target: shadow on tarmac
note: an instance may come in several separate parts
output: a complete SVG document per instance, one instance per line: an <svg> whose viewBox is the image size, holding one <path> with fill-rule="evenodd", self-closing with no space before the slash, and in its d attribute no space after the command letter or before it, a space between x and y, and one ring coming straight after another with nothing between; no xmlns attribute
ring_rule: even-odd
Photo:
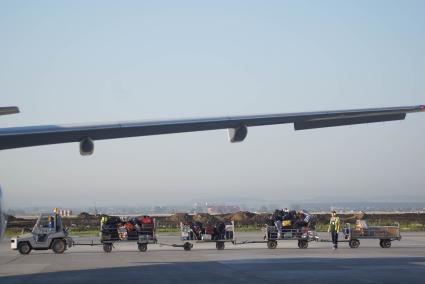
<svg viewBox="0 0 425 284"><path fill-rule="evenodd" d="M146 262L133 266L42 273L0 277L1 284L14 283L100 283L104 284L111 283L215 283L287 283L291 282L300 283L424 283L425 267L425 257L403 258L349 258L343 259L327 258L255 259L220 261L157 263Z"/></svg>

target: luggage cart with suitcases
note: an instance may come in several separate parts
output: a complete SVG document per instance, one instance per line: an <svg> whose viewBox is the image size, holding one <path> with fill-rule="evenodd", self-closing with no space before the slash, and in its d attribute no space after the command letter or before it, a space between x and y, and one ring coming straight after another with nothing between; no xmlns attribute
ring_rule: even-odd
<svg viewBox="0 0 425 284"><path fill-rule="evenodd" d="M379 240L380 248L390 248L393 241L397 240L400 241L401 239L400 228L399 224L392 226L369 226L365 220L358 220L353 228L348 222L343 229L344 239L339 242L348 242L350 248L358 248L360 245L360 240L365 239L374 239Z"/></svg>
<svg viewBox="0 0 425 284"><path fill-rule="evenodd" d="M235 244L235 233L234 220L229 222L223 222L215 227L209 226L203 228L201 224L196 222L192 223L180 223L180 230L181 234L180 239L184 243L180 245L176 244L172 245L174 247L183 247L184 250L189 251L193 248L193 243L206 243L211 242L216 244L216 250L223 250L225 247L225 243L228 242Z"/></svg>
<svg viewBox="0 0 425 284"><path fill-rule="evenodd" d="M242 243L266 243L269 249L276 249L278 241L298 241L298 248L303 249L308 248L308 244L313 241L317 241L320 239L317 235L316 231L306 227L295 229L283 229L280 234L278 230L275 226L266 225L263 229L264 233L264 241L247 241Z"/></svg>
<svg viewBox="0 0 425 284"><path fill-rule="evenodd" d="M115 242L136 242L139 251L144 252L147 250L148 244L157 244L156 227L156 223L155 219L144 216L144 219L140 218L140 222L137 217L127 218L123 219L118 217L112 216L109 222L107 221L103 224L101 224L100 233L100 241L103 246L103 250L108 253L111 252Z"/></svg>
<svg viewBox="0 0 425 284"><path fill-rule="evenodd" d="M236 244L266 243L269 249L274 249L278 246L278 241L286 241L290 240L298 242L298 246L300 249L304 249L308 248L309 242L320 240L315 230L310 229L312 228L305 227L297 229L283 229L281 233L279 233L278 229L274 226L269 225L265 225L262 230L264 233L264 239L260 241L245 241Z"/></svg>
<svg viewBox="0 0 425 284"><path fill-rule="evenodd" d="M282 241L293 240L298 242L298 247L301 249L307 249L310 241L317 241L319 239L315 230L316 222L317 221L316 216L311 214L304 210L299 211L284 209L286 210L281 210L277 209L269 218L263 228L264 236L262 241L245 241L239 244L256 243L266 243L269 249L274 249L278 246L278 241Z"/></svg>
<svg viewBox="0 0 425 284"><path fill-rule="evenodd" d="M294 240L298 241L298 246L300 249L304 249L308 248L309 242L318 240L318 237L316 231L309 228L310 227L305 227L294 229L282 229L282 232L279 233L278 229L274 226L270 226L266 225L264 229L265 234L264 238L267 242L267 246L269 249L273 249L277 247L277 242L280 241L290 240Z"/></svg>

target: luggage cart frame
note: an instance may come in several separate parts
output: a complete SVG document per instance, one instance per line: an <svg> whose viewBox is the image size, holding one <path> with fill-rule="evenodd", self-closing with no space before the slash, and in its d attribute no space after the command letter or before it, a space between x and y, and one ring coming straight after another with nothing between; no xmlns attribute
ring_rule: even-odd
<svg viewBox="0 0 425 284"><path fill-rule="evenodd" d="M318 241L319 239L315 230L310 229L312 228L305 227L297 229L283 229L281 234L278 234L278 230L275 226L267 225L261 229L265 233L264 240L260 241L244 241L240 243L235 244L246 244L261 243L265 243L269 249L274 249L278 246L278 241L282 241L293 240L298 241L298 246L300 249L304 249L308 248L309 242Z"/></svg>
<svg viewBox="0 0 425 284"><path fill-rule="evenodd" d="M184 242L183 244L174 244L170 245L161 243L160 245L166 245L174 247L182 247L186 251L190 251L193 247L193 243L216 243L216 250L224 250L226 241L227 242L234 244L236 243L234 221L231 221L231 224L226 225L225 229L225 233L223 237L218 239L204 239L205 234L200 239L190 226L186 225L182 222L180 222L180 231L181 233L180 240Z"/></svg>
<svg viewBox="0 0 425 284"><path fill-rule="evenodd" d="M157 244L158 240L157 239L156 230L157 224L155 218L153 218L152 226L153 226L152 230L148 230L153 234L146 234L147 230L143 226L148 224L142 224L141 230L137 230L137 238L127 239L121 239L120 237L113 237L103 234L103 229L101 224L100 231L100 241L103 248L104 252L110 253L114 247L114 243L121 242L137 242L138 251L143 252L147 251L148 244ZM116 234L119 236L119 228L116 228Z"/></svg>
<svg viewBox="0 0 425 284"><path fill-rule="evenodd" d="M379 243L381 248L391 248L391 242L396 240L401 241L400 227L398 223L394 226L370 226L370 227L357 230L353 230L351 224L347 223L343 229L344 239L338 242L348 242L350 248L358 248L360 245L360 240L365 239L379 239Z"/></svg>

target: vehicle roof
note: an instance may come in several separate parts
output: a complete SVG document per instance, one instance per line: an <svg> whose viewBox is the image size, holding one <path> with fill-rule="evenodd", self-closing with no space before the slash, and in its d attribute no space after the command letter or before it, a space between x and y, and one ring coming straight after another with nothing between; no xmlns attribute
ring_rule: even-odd
<svg viewBox="0 0 425 284"><path fill-rule="evenodd" d="M52 213L42 213L38 216L41 217L49 216L53 216L56 214Z"/></svg>

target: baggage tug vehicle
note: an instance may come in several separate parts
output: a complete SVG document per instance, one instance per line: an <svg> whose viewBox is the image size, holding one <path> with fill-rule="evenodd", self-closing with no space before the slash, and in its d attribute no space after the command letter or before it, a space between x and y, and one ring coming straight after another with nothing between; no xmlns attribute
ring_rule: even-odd
<svg viewBox="0 0 425 284"><path fill-rule="evenodd" d="M11 249L17 250L22 254L29 254L33 250L48 250L50 249L54 252L60 254L64 252L68 247L72 247L74 243L73 239L68 234L68 229L63 227L61 215L54 213L44 213L40 215L31 233L21 236L11 238Z"/></svg>

